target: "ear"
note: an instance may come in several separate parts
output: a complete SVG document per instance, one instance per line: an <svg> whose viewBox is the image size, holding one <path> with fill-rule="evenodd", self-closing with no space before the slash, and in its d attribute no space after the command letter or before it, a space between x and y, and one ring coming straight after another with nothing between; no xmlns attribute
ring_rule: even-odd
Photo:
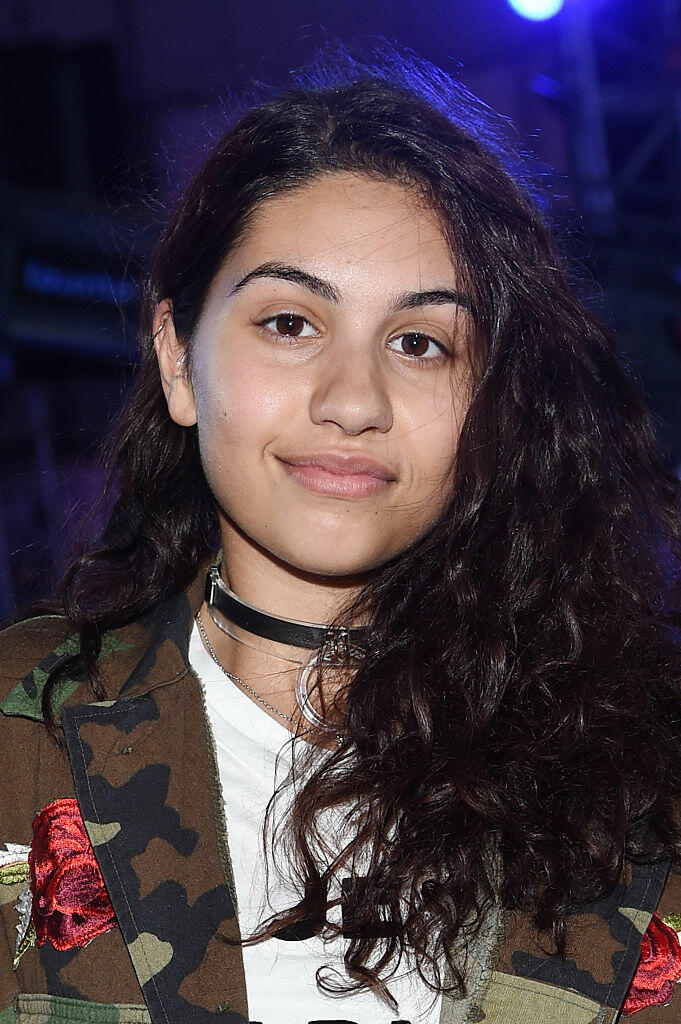
<svg viewBox="0 0 681 1024"><path fill-rule="evenodd" d="M186 349L176 335L172 313L172 303L165 298L157 307L153 325L153 341L158 361L161 380L168 407L170 417L178 424L184 426L194 426L197 421L195 399L186 364Z"/></svg>

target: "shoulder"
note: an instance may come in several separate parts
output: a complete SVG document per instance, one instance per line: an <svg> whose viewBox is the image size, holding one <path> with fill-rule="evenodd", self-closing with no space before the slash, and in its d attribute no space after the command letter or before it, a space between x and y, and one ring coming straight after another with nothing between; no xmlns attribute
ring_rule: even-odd
<svg viewBox="0 0 681 1024"><path fill-rule="evenodd" d="M99 642L98 667L101 690L99 700L114 700L123 695L133 697L186 674L188 670L188 654L189 638L195 614L203 595L203 580L185 592L173 593L149 608L141 616L102 633ZM88 703L95 699L76 656L80 650L79 635L64 616L49 615L22 621L0 632L0 711L6 716L42 721L43 692L55 669L62 666L51 687L50 700L54 711L66 705Z"/></svg>
<svg viewBox="0 0 681 1024"><path fill-rule="evenodd" d="M47 615L20 621L0 631L0 702L4 702L18 685L22 685L27 696L35 697L35 690L42 679L64 657L77 653L79 648L77 636L65 617L57 615Z"/></svg>

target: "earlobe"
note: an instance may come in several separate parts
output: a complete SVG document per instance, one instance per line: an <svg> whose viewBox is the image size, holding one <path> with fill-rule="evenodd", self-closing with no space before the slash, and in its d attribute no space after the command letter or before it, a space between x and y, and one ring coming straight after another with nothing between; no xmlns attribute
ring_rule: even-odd
<svg viewBox="0 0 681 1024"><path fill-rule="evenodd" d="M193 390L186 367L186 349L176 334L170 300L165 299L158 305L154 319L152 338L158 361L161 380L171 418L181 426L194 426L197 421L196 407Z"/></svg>

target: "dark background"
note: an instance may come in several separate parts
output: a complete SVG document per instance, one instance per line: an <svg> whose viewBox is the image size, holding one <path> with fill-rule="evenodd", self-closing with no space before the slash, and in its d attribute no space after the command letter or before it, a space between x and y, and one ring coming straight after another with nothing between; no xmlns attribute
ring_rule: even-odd
<svg viewBox="0 0 681 1024"><path fill-rule="evenodd" d="M283 83L329 37L362 47L381 37L410 47L460 79L509 120L511 140L538 159L550 198L549 209L584 277L588 300L613 323L654 412L665 457L674 468L681 463L681 52L678 0L565 0L563 11L545 23L521 19L503 0L352 0L345 2L236 3L231 0L24 0L0 8L0 600L0 615L46 590L58 569L70 532L98 489L97 450L118 407L135 359L135 283L164 214L223 125L231 96L251 89L254 83Z"/></svg>

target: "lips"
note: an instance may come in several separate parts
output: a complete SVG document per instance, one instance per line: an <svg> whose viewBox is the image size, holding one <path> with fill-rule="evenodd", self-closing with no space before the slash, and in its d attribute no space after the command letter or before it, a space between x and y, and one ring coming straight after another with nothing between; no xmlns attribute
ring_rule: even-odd
<svg viewBox="0 0 681 1024"><path fill-rule="evenodd" d="M280 459L287 474L298 483L310 490L323 494L344 498L356 498L369 497L385 489L397 478L397 474L387 466L367 455L352 453L326 452L313 453L288 456Z"/></svg>
<svg viewBox="0 0 681 1024"><path fill-rule="evenodd" d="M388 481L396 479L396 474L386 466L371 457L352 454L343 454L335 452L324 452L307 455L291 456L281 460L292 467L315 468L321 469L337 475L365 475Z"/></svg>

